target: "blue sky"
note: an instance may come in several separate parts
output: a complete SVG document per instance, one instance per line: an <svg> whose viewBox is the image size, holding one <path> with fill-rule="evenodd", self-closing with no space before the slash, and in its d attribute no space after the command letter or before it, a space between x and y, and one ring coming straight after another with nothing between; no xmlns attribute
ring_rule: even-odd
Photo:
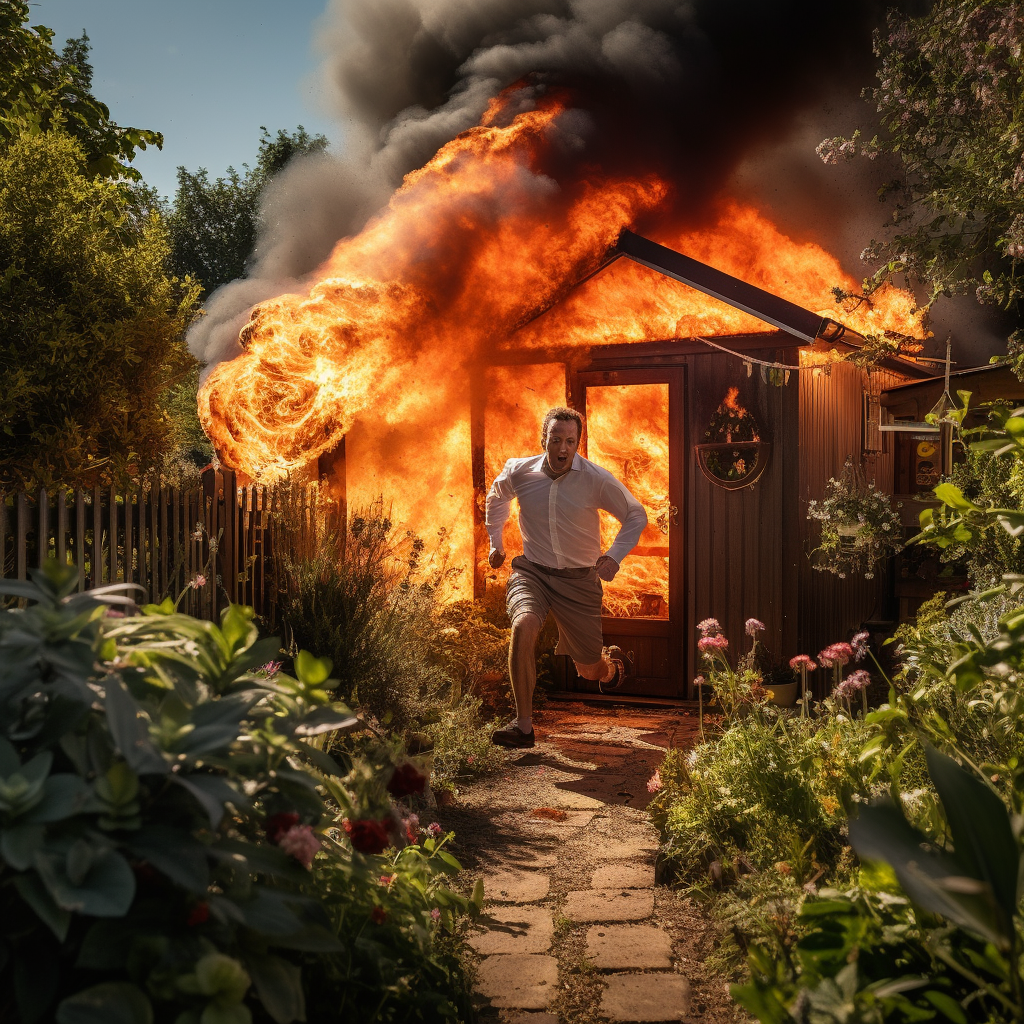
<svg viewBox="0 0 1024 1024"><path fill-rule="evenodd" d="M30 24L54 28L56 46L85 29L91 40L95 95L109 106L117 123L161 131L165 139L163 151L149 150L136 156L136 165L147 181L166 196L174 195L176 166L205 167L216 177L232 166L254 162L262 124L274 132L279 128L293 129L301 122L309 132L322 132L336 142L339 130L327 115L317 77L318 62L312 42L327 0L31 0Z"/></svg>

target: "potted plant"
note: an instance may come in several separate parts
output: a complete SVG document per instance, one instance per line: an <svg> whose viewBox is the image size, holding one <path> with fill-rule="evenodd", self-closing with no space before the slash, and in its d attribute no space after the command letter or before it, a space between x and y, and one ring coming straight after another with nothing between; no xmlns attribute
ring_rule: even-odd
<svg viewBox="0 0 1024 1024"><path fill-rule="evenodd" d="M807 519L819 522L821 527L820 544L810 555L814 569L831 572L841 578L858 573L869 579L873 578L877 567L903 547L901 521L888 496L877 489L874 482L865 484L859 469L849 456L839 478L829 478L824 498L808 502Z"/></svg>

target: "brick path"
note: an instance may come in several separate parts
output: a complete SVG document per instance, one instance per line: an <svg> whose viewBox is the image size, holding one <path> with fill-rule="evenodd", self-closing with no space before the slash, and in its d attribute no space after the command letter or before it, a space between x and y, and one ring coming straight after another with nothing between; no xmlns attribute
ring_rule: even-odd
<svg viewBox="0 0 1024 1024"><path fill-rule="evenodd" d="M467 876L485 878L485 912L470 942L478 958L476 989L481 1002L481 1020L536 1024L587 1024L592 1021L674 1021L700 1019L708 997L695 998L691 982L695 943L710 928L688 902L665 886L655 886L655 860L658 838L644 810L649 799L646 784L670 743L681 747L692 744L697 728L696 714L548 703L536 723L538 746L515 754L504 773L467 788L443 817L457 835Z"/></svg>

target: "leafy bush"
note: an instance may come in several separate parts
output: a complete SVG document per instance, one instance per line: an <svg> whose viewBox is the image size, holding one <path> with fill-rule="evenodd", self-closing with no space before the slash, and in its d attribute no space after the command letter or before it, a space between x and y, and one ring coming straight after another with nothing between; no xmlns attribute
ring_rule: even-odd
<svg viewBox="0 0 1024 1024"><path fill-rule="evenodd" d="M425 543L409 534L400 539L380 499L351 517L344 544L335 536L304 557L288 562L289 589L283 612L293 648L304 647L333 658L344 700L354 701L381 720L397 726L410 724L427 704L450 692L453 682L437 658L430 640L438 593L451 576L442 554L423 563Z"/></svg>
<svg viewBox="0 0 1024 1024"><path fill-rule="evenodd" d="M308 991L319 1008L345 1000L355 1019L388 1021L456 1018L466 992L456 958L437 940L441 931L452 931L472 905L443 886L444 875L458 870L435 826L425 835L388 795L415 790L416 774L407 767L350 758L342 765L323 749L325 737L363 728L345 705L331 700L330 663L299 652L295 679L276 672L277 638L258 640L250 608L228 607L219 626L174 613L171 601L131 618L112 618L89 594L75 594L76 572L52 563L29 583L3 580L1 591L30 603L0 614L0 730L0 1017L28 1024L55 1016L59 1024L111 1021L247 1024L254 1012L282 1023L306 1018Z"/></svg>

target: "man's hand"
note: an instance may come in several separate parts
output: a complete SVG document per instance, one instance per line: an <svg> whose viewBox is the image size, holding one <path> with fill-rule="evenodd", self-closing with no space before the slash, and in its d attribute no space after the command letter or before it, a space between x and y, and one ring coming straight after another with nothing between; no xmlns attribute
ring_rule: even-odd
<svg viewBox="0 0 1024 1024"><path fill-rule="evenodd" d="M609 556L603 555L596 562L596 570L599 577L606 582L612 582L619 569L619 563Z"/></svg>
<svg viewBox="0 0 1024 1024"><path fill-rule="evenodd" d="M488 562L491 568L497 569L505 562L505 552L492 548L489 553Z"/></svg>

